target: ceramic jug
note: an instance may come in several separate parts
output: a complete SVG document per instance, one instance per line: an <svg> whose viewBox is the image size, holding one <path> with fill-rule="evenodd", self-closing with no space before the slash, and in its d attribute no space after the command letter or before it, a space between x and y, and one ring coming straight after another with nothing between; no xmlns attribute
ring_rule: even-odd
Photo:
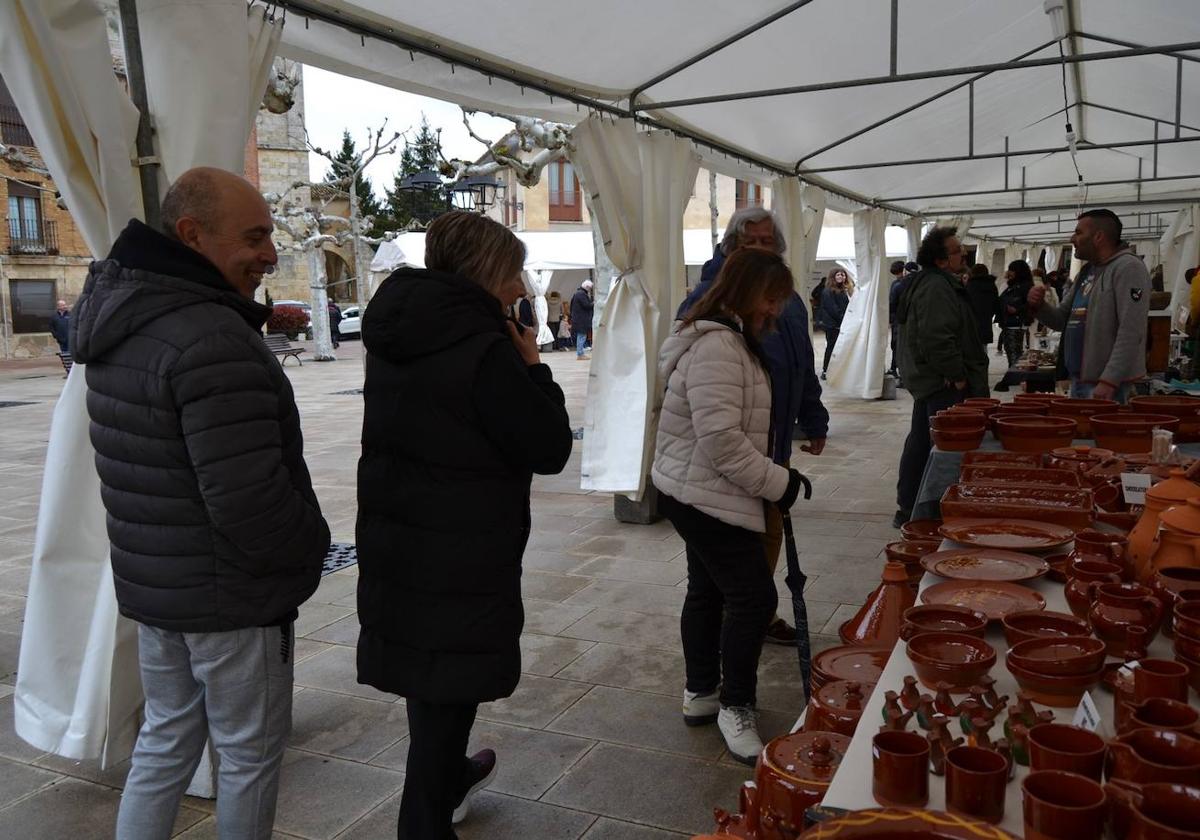
<svg viewBox="0 0 1200 840"><path fill-rule="evenodd" d="M1127 554L1134 568L1135 581L1145 584L1154 570L1150 568L1150 561L1162 513L1172 506L1185 504L1188 498L1200 496L1200 486L1186 479L1182 469L1173 469L1167 479L1151 487L1146 493L1144 511L1129 535Z"/></svg>
<svg viewBox="0 0 1200 840"><path fill-rule="evenodd" d="M1139 584L1125 583L1101 583L1093 582L1087 586L1092 603L1087 615L1093 627L1094 634L1104 642L1109 656L1121 656L1126 647L1128 627L1145 628L1147 642L1154 637L1162 619L1162 602L1153 596L1150 589Z"/></svg>
<svg viewBox="0 0 1200 840"><path fill-rule="evenodd" d="M1121 583L1121 567L1114 563L1098 559L1078 559L1073 561L1068 560L1066 570L1068 580L1064 590L1064 597L1073 614L1080 618L1086 618L1092 602L1092 595L1089 588L1093 583Z"/></svg>
<svg viewBox="0 0 1200 840"><path fill-rule="evenodd" d="M1149 578L1157 568L1169 566L1185 566L1200 567L1200 498L1194 497L1183 504L1178 504L1164 510L1160 516L1160 529L1152 546L1149 560L1142 570L1143 578Z"/></svg>
<svg viewBox="0 0 1200 840"><path fill-rule="evenodd" d="M1068 562L1076 560L1100 560L1120 566L1122 579L1127 581L1132 580L1132 567L1128 564L1127 549L1128 539L1125 535L1091 530L1086 530L1078 532Z"/></svg>

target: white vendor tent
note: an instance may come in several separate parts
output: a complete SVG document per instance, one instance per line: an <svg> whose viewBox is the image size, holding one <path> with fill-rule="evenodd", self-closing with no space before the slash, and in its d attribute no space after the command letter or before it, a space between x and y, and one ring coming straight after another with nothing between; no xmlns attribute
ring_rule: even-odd
<svg viewBox="0 0 1200 840"><path fill-rule="evenodd" d="M584 487L640 495L656 416L654 360L683 289L687 252L681 218L700 160L722 172L770 183L788 234L789 259L800 278L813 271L824 207L855 213L854 254L862 300L830 384L842 391L870 396L884 361L886 319L879 316L889 225L904 225L910 241L924 224L953 219L964 234L1012 251L1063 244L1080 207L1109 206L1124 217L1131 240L1150 240L1175 262L1194 252L1200 185L1200 20L1194 0L892 0L742 0L611 0L605 3L463 0L453 3L397 3L392 0L251 0L211 0L121 0L125 12L140 16L144 57L145 109L159 132L135 151L128 99L108 74L106 29L91 0L0 0L0 71L92 249L102 256L125 215L135 214L138 167L150 216L157 186L198 162L238 169L251 115L277 38L282 55L333 71L479 108L576 124L572 155L618 275L596 331L584 445ZM29 741L64 755L121 757L136 719L136 676L116 666L112 648L122 636L105 573L107 545L86 432L83 371L77 367L64 392L52 428L16 700L18 732Z"/></svg>

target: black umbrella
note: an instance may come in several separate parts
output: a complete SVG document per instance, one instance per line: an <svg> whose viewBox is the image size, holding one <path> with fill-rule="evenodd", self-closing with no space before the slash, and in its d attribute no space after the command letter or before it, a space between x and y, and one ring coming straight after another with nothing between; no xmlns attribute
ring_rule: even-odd
<svg viewBox="0 0 1200 840"><path fill-rule="evenodd" d="M795 625L798 657L806 703L811 695L811 644L809 632L807 609L804 599L804 590L807 578L800 568L791 518L789 513L783 513L783 524L785 541L787 573L785 581L791 593ZM811 499L812 493L811 482L804 476L800 474L805 500Z"/></svg>

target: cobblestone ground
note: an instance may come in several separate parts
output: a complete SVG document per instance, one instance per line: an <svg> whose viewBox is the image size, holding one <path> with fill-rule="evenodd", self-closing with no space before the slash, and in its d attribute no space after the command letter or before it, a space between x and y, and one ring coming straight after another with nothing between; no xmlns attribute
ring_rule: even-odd
<svg viewBox="0 0 1200 840"><path fill-rule="evenodd" d="M735 809L739 785L752 773L729 758L715 727L685 728L678 711L684 673L677 626L687 577L682 542L667 522L642 527L614 521L611 497L579 490L580 443L563 475L534 480L532 537L524 560L525 634L522 639L524 677L512 698L481 707L471 747L494 747L500 755L500 773L459 830L462 840L525 838L544 840L662 840L711 829L713 805ZM407 748L407 727L403 703L355 682L355 571L352 567L327 577L298 619L294 729L283 772L275 836L364 840L393 838ZM110 837L127 763L107 770L40 753L14 734L12 700L50 416L64 377L55 361L0 364L0 836L26 840ZM808 605L815 648L837 644L836 629L878 583L883 546L892 538L896 468L912 408L906 392L893 402L827 397L832 419L829 445L819 459L799 453L793 463L814 479L814 498L793 510L802 566L809 576ZM303 421L308 463L335 541L354 541L355 474L361 423L361 397L339 393L362 387L361 346L345 341L336 363L288 365ZM803 707L794 650L766 646L760 668L759 701L764 739L786 731ZM563 351L544 355L566 393L573 427L582 427L588 364ZM177 822L178 838L216 838L212 802L188 797ZM776 585L786 599L782 563Z"/></svg>

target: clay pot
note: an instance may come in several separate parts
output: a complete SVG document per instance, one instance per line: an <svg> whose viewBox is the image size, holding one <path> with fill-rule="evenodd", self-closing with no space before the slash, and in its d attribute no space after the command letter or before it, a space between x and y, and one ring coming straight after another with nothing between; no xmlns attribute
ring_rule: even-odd
<svg viewBox="0 0 1200 840"><path fill-rule="evenodd" d="M1125 840L1197 840L1200 836L1200 788L1187 786L1161 783L1138 786L1125 782L1113 782L1103 786L1110 805L1110 814L1114 835Z"/></svg>
<svg viewBox="0 0 1200 840"><path fill-rule="evenodd" d="M1144 413L1175 416L1181 421L1175 439L1177 443L1200 441L1200 398L1186 396L1164 395L1154 395L1152 396L1135 396L1129 399L1129 405L1135 413Z"/></svg>
<svg viewBox="0 0 1200 840"><path fill-rule="evenodd" d="M805 732L780 736L767 743L756 766L754 790L749 802L755 807L755 820L759 825L757 840L782 840L793 837L806 827L805 811L822 800L839 765L849 747L849 738L840 734L825 732Z"/></svg>
<svg viewBox="0 0 1200 840"><path fill-rule="evenodd" d="M1200 712L1184 702L1156 697L1152 697L1139 703L1131 704L1128 709L1128 715L1118 726L1118 732L1122 734L1140 728L1146 728L1177 732L1194 737L1200 734L1197 728L1200 723Z"/></svg>
<svg viewBox="0 0 1200 840"><path fill-rule="evenodd" d="M1021 642L1013 646L1007 653L1008 661L1028 671L1043 675L1060 676L1070 676L1090 674L1103 667L1106 657L1105 643L1096 638L1075 636L1060 638L1039 638Z"/></svg>
<svg viewBox="0 0 1200 840"><path fill-rule="evenodd" d="M1200 740L1180 732L1150 729L1135 729L1110 740L1105 761L1105 774L1108 779L1122 779L1138 784L1161 782L1174 783L1193 783L1200 775Z"/></svg>
<svg viewBox="0 0 1200 840"><path fill-rule="evenodd" d="M1080 472L1095 466L1105 460L1113 457L1114 453L1110 450L1084 445L1059 448L1051 451L1047 457L1047 466L1059 469L1068 469Z"/></svg>
<svg viewBox="0 0 1200 840"><path fill-rule="evenodd" d="M940 549L941 541L940 537L935 540L919 540L911 541L907 540L890 543L884 548L888 562L899 562L904 566L907 576L909 586L915 593L925 572L920 562L921 558L928 554Z"/></svg>
<svg viewBox="0 0 1200 840"><path fill-rule="evenodd" d="M1077 489L1081 486L1078 474L1068 470L1018 467L1001 465L968 465L961 468L960 477L961 482L977 483L982 482L1022 485L1049 486Z"/></svg>
<svg viewBox="0 0 1200 840"><path fill-rule="evenodd" d="M1152 640L1162 620L1162 603L1152 595L1149 589L1138 584L1124 583L1091 583L1088 590L1093 602L1088 615L1094 634L1105 642L1111 656L1120 656L1125 650L1127 628L1133 626L1145 628L1147 644Z"/></svg>
<svg viewBox="0 0 1200 840"><path fill-rule="evenodd" d="M958 408L984 411L997 409L1002 404L999 399L984 397L970 397L958 404Z"/></svg>
<svg viewBox="0 0 1200 840"><path fill-rule="evenodd" d="M1177 433L1180 422L1178 418L1167 415L1131 413L1096 414L1091 417L1093 436L1099 446L1121 453L1146 453L1151 452L1152 432L1156 427Z"/></svg>
<svg viewBox="0 0 1200 840"><path fill-rule="evenodd" d="M1182 504L1171 505L1159 515L1160 528L1149 549L1149 560L1142 568L1143 576L1148 576L1158 568L1170 566L1189 567L1200 567L1200 497L1195 497Z"/></svg>
<svg viewBox="0 0 1200 840"><path fill-rule="evenodd" d="M930 429L936 431L942 431L958 429L969 429L986 428L986 418L984 414L976 411L965 410L947 411L939 411L930 420Z"/></svg>
<svg viewBox="0 0 1200 840"><path fill-rule="evenodd" d="M1117 511L1117 512L1098 510L1095 516L1095 522L1111 526L1120 532L1127 534L1137 523L1139 516L1137 513L1129 511Z"/></svg>
<svg viewBox="0 0 1200 840"><path fill-rule="evenodd" d="M985 615L969 608L950 605L921 605L911 607L904 612L900 636L906 642L919 633L928 632L946 632L959 633L984 638L988 620Z"/></svg>
<svg viewBox="0 0 1200 840"><path fill-rule="evenodd" d="M1008 450L1026 452L1048 452L1056 448L1069 445L1075 437L1076 429L1074 421L1065 418L1036 416L1022 417L1011 417L998 414L995 421L997 433L1004 448Z"/></svg>
<svg viewBox="0 0 1200 840"><path fill-rule="evenodd" d="M872 790L875 801L886 807L923 807L928 803L929 745L925 737L919 733L900 731L884 731L875 735L872 740L873 773Z"/></svg>
<svg viewBox="0 0 1200 840"><path fill-rule="evenodd" d="M1148 658L1144 658L1138 661L1138 666L1134 671L1134 698L1137 703L1153 698L1162 698L1186 703L1188 696L1188 683L1189 671L1187 666L1171 660Z"/></svg>
<svg viewBox="0 0 1200 840"><path fill-rule="evenodd" d="M1174 606L1173 617L1174 632L1184 634L1194 638L1200 638L1200 600L1192 600L1181 597Z"/></svg>
<svg viewBox="0 0 1200 840"><path fill-rule="evenodd" d="M1192 591L1200 595L1200 567L1170 567L1157 568L1146 583L1155 596L1162 600L1164 617L1161 631L1168 636L1173 635L1173 620L1174 606L1181 592Z"/></svg>
<svg viewBox="0 0 1200 840"><path fill-rule="evenodd" d="M1028 670L1016 664L1009 657L1006 663L1008 669L1022 690L1028 693L1035 702L1058 708L1073 708L1077 706L1085 692L1099 683L1104 674L1104 666L1090 673L1071 675L1050 675Z"/></svg>
<svg viewBox="0 0 1200 840"><path fill-rule="evenodd" d="M1081 727L1058 723L1046 723L1035 726L1029 730L1028 739L1031 770L1057 770L1082 774L1098 782L1102 779L1106 750L1106 742L1101 736Z"/></svg>
<svg viewBox="0 0 1200 840"><path fill-rule="evenodd" d="M1070 553L1058 553L1043 558L1046 562L1049 570L1046 575L1048 579L1065 585L1068 579L1067 574L1067 567L1070 557Z"/></svg>
<svg viewBox="0 0 1200 840"><path fill-rule="evenodd" d="M805 719L804 729L808 732L834 732L851 738L861 717L865 701L863 687L858 681L838 680L829 683L813 693Z"/></svg>
<svg viewBox="0 0 1200 840"><path fill-rule="evenodd" d="M1200 660L1200 638L1195 637L1183 632L1175 634L1173 649L1176 655L1181 655L1191 660Z"/></svg>
<svg viewBox="0 0 1200 840"><path fill-rule="evenodd" d="M1006 640L1010 647L1031 639L1046 638L1091 637L1091 628L1087 621L1081 618L1063 613L1047 611L1030 610L1006 614L1001 620Z"/></svg>
<svg viewBox="0 0 1200 840"><path fill-rule="evenodd" d="M1064 590L1064 597L1072 613L1077 617L1086 618L1091 605L1092 595L1089 589L1092 583L1121 583L1121 567L1117 564L1102 560L1082 558L1068 561L1066 571L1068 580Z"/></svg>
<svg viewBox="0 0 1200 840"><path fill-rule="evenodd" d="M996 651L983 639L965 634L944 632L929 632L915 635L907 642L907 653L918 678L928 688L935 689L940 681L947 683L951 688L964 690L977 683L980 678L987 674L996 661Z"/></svg>
<svg viewBox="0 0 1200 840"><path fill-rule="evenodd" d="M1103 788L1096 782L1079 774L1050 770L1031 772L1022 782L1024 833L1025 840L1076 840L1080 838L1100 838L1103 830L1107 799Z"/></svg>
<svg viewBox="0 0 1200 840"><path fill-rule="evenodd" d="M1175 652L1175 660L1189 668L1189 684L1192 690L1200 694L1200 657L1194 658L1186 655L1177 650Z"/></svg>
<svg viewBox="0 0 1200 840"><path fill-rule="evenodd" d="M1071 555L1073 559L1100 560L1115 564L1121 568L1122 580L1131 580L1133 576L1132 568L1127 562L1127 546L1128 540L1125 535L1089 530L1077 532Z"/></svg>
<svg viewBox="0 0 1200 840"><path fill-rule="evenodd" d="M899 638L904 612L915 604L916 595L909 585L909 577L903 564L888 562L885 566L881 583L869 596L854 616L839 627L839 635L844 644L893 645Z"/></svg>
<svg viewBox="0 0 1200 840"><path fill-rule="evenodd" d="M1041 400L1024 400L1022 401L1015 401L1000 405L997 409L997 413L1007 412L1013 414L1018 414L1030 416L1038 415L1045 416L1049 403Z"/></svg>
<svg viewBox="0 0 1200 840"><path fill-rule="evenodd" d="M930 434L933 444L940 450L944 452L951 452L968 451L978 448L981 444L986 431L986 427L981 426L977 428L966 428L942 430L931 429Z"/></svg>
<svg viewBox="0 0 1200 840"><path fill-rule="evenodd" d="M1006 786L1008 781L1009 763L998 751L972 746L960 746L946 752L945 779L945 796L948 813L971 817L991 823L999 823L1003 818Z"/></svg>
<svg viewBox="0 0 1200 840"><path fill-rule="evenodd" d="M1048 404L1068 398L1064 395L1047 392L1021 392L1014 393L1012 402L1017 404L1028 403L1043 403Z"/></svg>
<svg viewBox="0 0 1200 840"><path fill-rule="evenodd" d="M936 540L940 543L942 538L939 530L942 524L942 519L917 519L904 523L901 527L901 533L905 540Z"/></svg>
<svg viewBox="0 0 1200 840"><path fill-rule="evenodd" d="M1061 399L1049 405L1048 415L1072 419L1076 424L1078 438L1090 439L1092 435L1090 418L1095 415L1115 412L1119 404L1114 401L1101 399L1072 399Z"/></svg>
<svg viewBox="0 0 1200 840"><path fill-rule="evenodd" d="M1129 534L1129 545L1127 553L1132 563L1137 582L1146 583L1153 571L1150 561L1159 527L1160 517L1165 510L1176 505L1185 504L1188 498L1200 496L1200 486L1184 477L1186 473L1180 469L1172 469L1167 479L1154 485L1147 491L1144 511Z"/></svg>

